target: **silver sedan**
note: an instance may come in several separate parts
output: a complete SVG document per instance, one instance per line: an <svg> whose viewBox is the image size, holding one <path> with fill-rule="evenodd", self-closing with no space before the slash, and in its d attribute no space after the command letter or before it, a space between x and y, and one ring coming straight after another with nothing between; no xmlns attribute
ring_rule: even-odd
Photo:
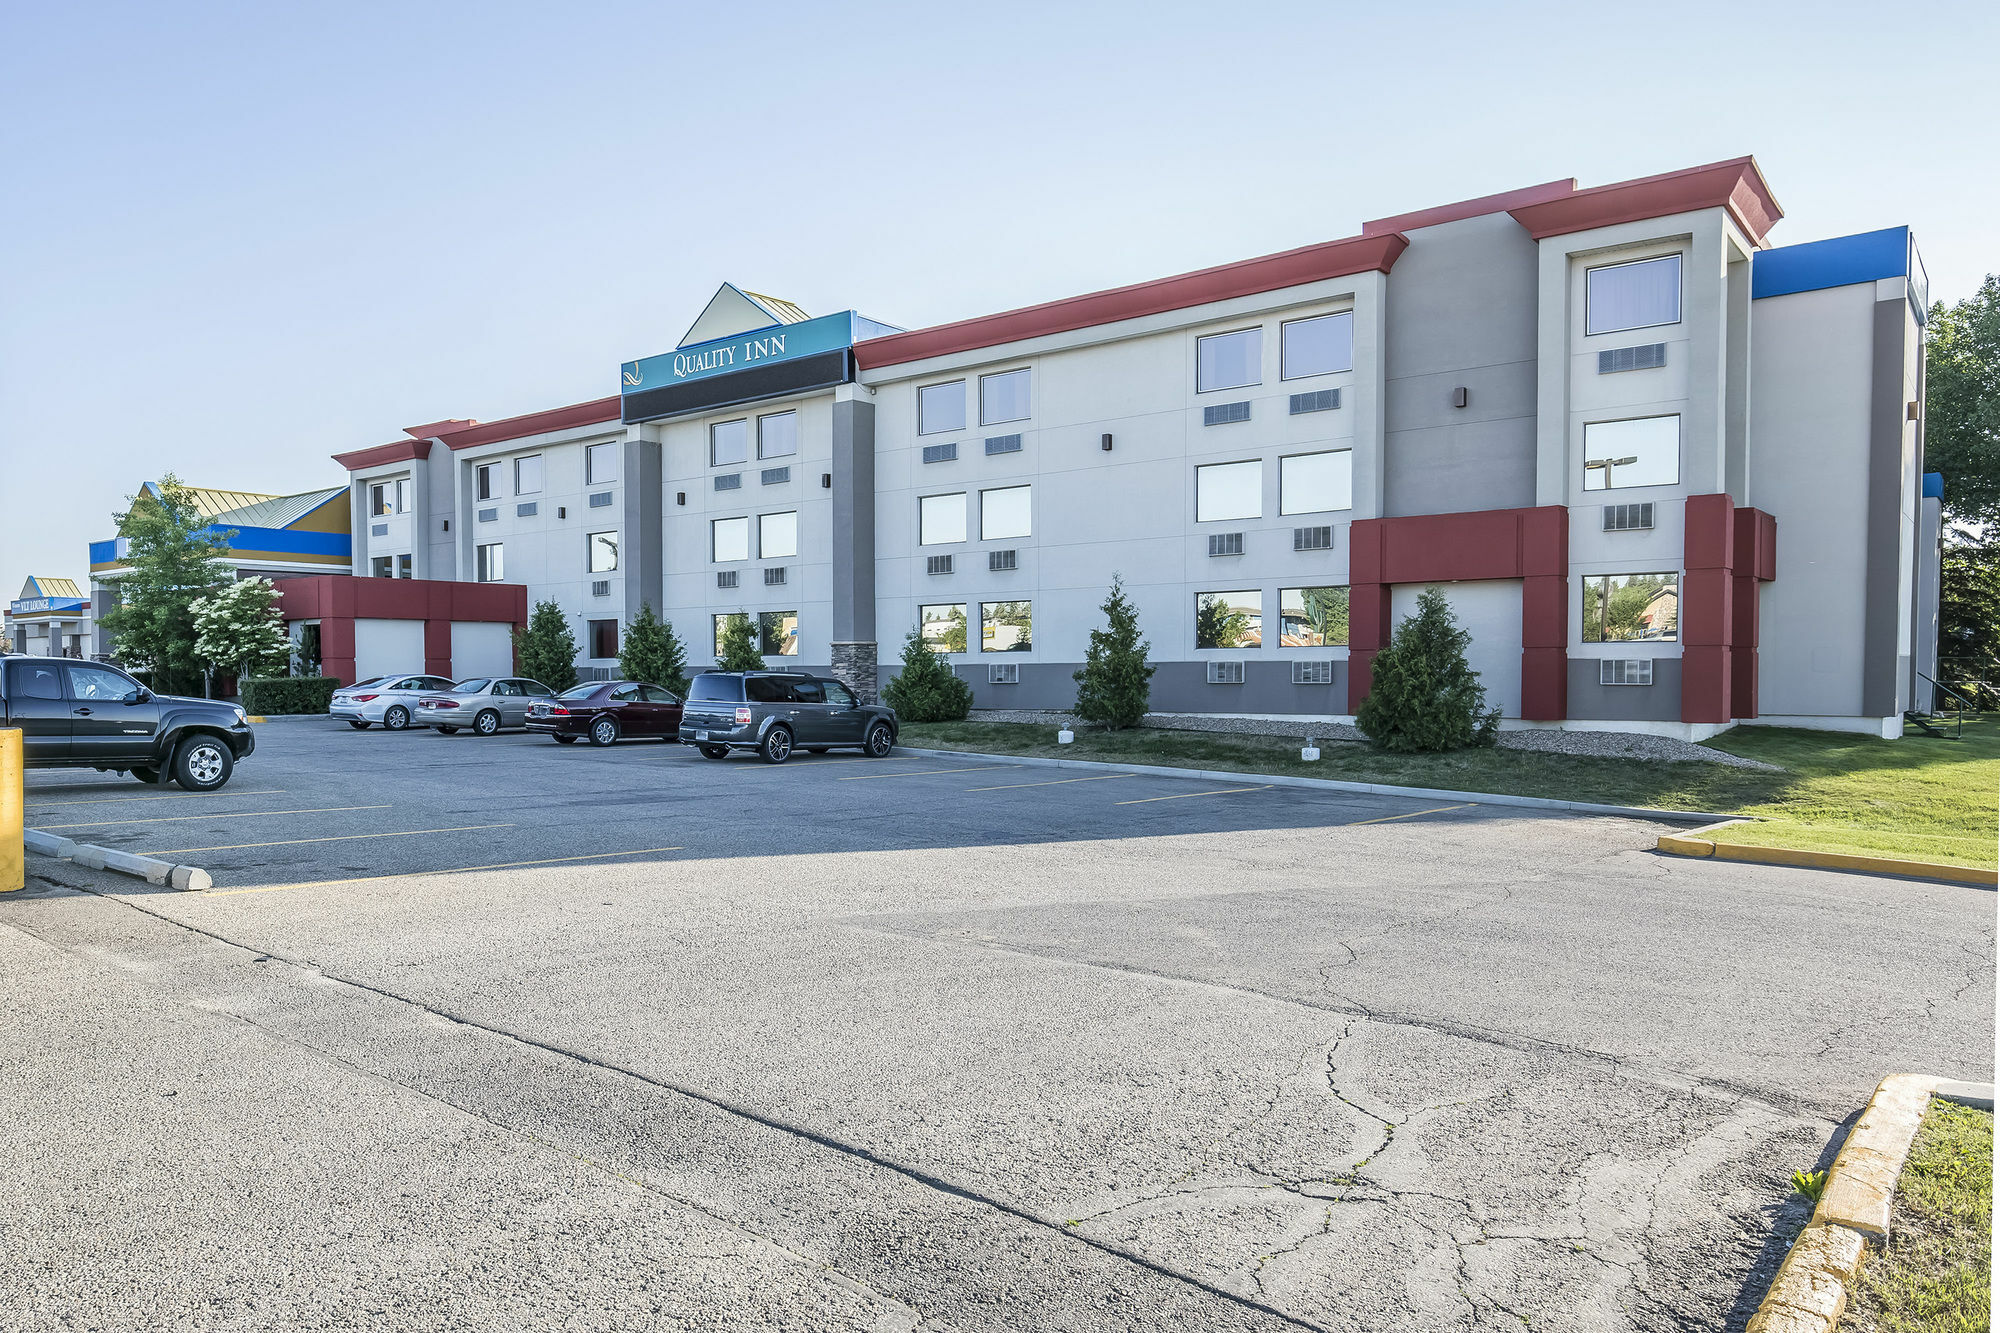
<svg viewBox="0 0 2000 1333"><path fill-rule="evenodd" d="M427 695L418 700L415 725L433 728L448 735L467 728L480 735L492 735L504 728L521 728L530 710L537 702L548 702L553 693L539 682L525 678L474 678L456 683L449 691Z"/></svg>
<svg viewBox="0 0 2000 1333"><path fill-rule="evenodd" d="M450 678L428 675L379 677L336 691L330 700L329 717L346 721L358 731L378 723L392 731L404 730L415 720L415 704L424 694L452 688Z"/></svg>

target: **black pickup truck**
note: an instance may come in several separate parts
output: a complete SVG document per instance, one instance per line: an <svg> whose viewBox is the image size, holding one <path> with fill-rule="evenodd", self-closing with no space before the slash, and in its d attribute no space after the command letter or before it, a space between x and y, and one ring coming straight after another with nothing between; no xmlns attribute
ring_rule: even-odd
<svg viewBox="0 0 2000 1333"><path fill-rule="evenodd" d="M170 778L191 792L220 789L230 778L235 762L251 754L256 740L242 708L219 701L158 695L121 671L102 663L8 653L0 658L0 728L20 728L27 768L82 768L129 773L143 782L157 783Z"/></svg>

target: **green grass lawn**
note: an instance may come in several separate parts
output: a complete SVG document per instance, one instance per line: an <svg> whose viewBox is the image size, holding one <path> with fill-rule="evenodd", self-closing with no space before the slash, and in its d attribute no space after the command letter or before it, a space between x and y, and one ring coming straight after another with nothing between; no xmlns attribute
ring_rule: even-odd
<svg viewBox="0 0 2000 1333"><path fill-rule="evenodd" d="M1857 1293L1841 1326L1856 1333L1971 1333L1988 1329L1990 1310L1994 1121L1992 1113L1933 1100L1898 1182L1890 1239L1882 1252L1866 1258Z"/></svg>
<svg viewBox="0 0 2000 1333"><path fill-rule="evenodd" d="M1990 868L1996 865L1996 815L2000 801L2000 721L1967 722L1964 740L1946 741L1917 736L1898 741L1776 728L1738 728L1709 743L1716 748L1782 766L1780 773L1695 762L1662 763L1499 749L1471 749L1439 755L1396 755L1359 743L1321 741L1322 760L1301 762L1297 739L1144 729L1116 732L1081 730L1072 746L1058 746L1052 724L973 722L905 725L901 740L913 746L1301 776L1756 816L1763 822L1733 827L1716 835L1733 842L1936 861Z"/></svg>

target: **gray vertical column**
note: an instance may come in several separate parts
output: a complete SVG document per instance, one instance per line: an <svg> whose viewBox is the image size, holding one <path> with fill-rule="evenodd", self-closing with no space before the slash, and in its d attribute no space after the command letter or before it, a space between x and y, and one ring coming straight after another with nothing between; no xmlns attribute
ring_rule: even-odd
<svg viewBox="0 0 2000 1333"><path fill-rule="evenodd" d="M624 621L629 626L643 603L650 603L657 613L665 614L662 444L639 436L640 427L634 427L622 447L621 481L623 501L620 562L624 580Z"/></svg>
<svg viewBox="0 0 2000 1333"><path fill-rule="evenodd" d="M412 459L411 469L410 526L411 531L412 577L416 579L431 579L430 531L435 521L432 516L430 475L431 465L427 458Z"/></svg>
<svg viewBox="0 0 2000 1333"><path fill-rule="evenodd" d="M875 561L875 408L862 386L846 386L839 390L833 407L831 560L833 568L831 646L833 673L867 703L877 698L879 656L876 635Z"/></svg>
<svg viewBox="0 0 2000 1333"><path fill-rule="evenodd" d="M1910 317L1907 299L1901 295L1877 301L1874 308L1869 453L1868 457L1864 623L1861 713L1868 717L1889 717L1901 712L1899 666L1905 647L1901 633L1901 599L1908 591L1903 585L1900 555L1906 431L1905 374Z"/></svg>
<svg viewBox="0 0 2000 1333"><path fill-rule="evenodd" d="M355 477L350 483L350 536L351 540L350 573L355 576L367 576L370 572L368 535L370 518L368 502L368 482Z"/></svg>

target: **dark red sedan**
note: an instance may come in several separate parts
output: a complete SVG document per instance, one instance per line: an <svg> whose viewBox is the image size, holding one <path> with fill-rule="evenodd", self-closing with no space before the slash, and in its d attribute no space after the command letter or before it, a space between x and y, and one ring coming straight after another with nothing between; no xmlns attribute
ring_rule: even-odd
<svg viewBox="0 0 2000 1333"><path fill-rule="evenodd" d="M682 710L681 698L661 687L637 681L590 682L563 692L551 700L537 701L528 713L525 725L528 732L548 734L560 744L571 744L582 737L597 746L610 746L622 738L677 739Z"/></svg>

